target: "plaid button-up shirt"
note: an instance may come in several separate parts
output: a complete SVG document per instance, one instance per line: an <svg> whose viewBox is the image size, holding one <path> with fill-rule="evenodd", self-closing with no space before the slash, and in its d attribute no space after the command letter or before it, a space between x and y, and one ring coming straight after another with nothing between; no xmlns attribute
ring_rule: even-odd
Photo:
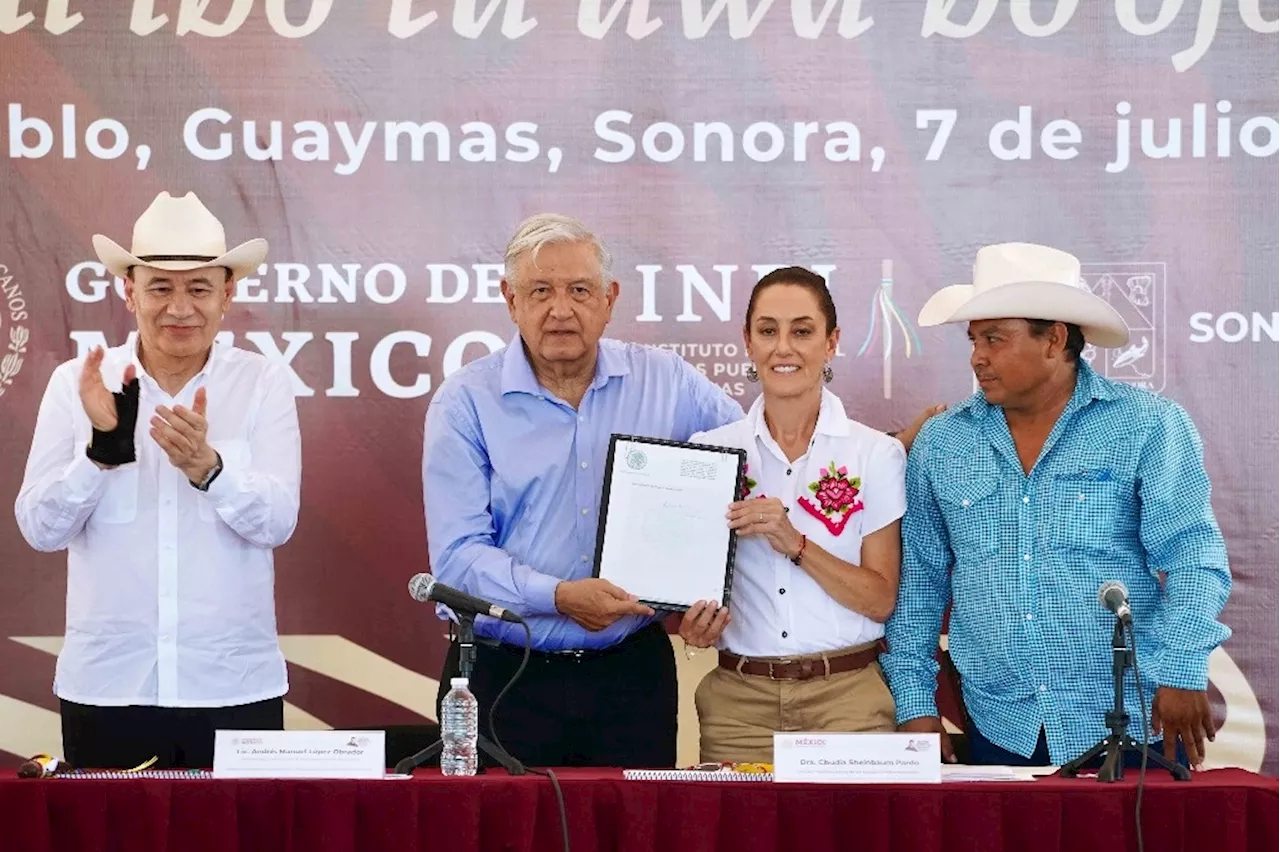
<svg viewBox="0 0 1280 852"><path fill-rule="evenodd" d="M1110 643L1115 617L1098 603L1097 590L1107 580L1121 580L1128 587L1148 713L1156 685L1196 690L1207 688L1208 654L1231 634L1217 619L1232 585L1224 542L1213 514L1199 436L1184 409L1168 399L1099 376L1081 360L1075 392L1049 436L1029 476L1024 473L1002 411L977 395L926 423L913 445L907 468L907 512L903 524L904 554L898 604L886 630L891 652L881 659L895 698L899 722L935 714L936 650L944 610L951 604L947 646L961 677L967 711L985 737L1009 751L1030 756L1043 728L1054 764L1071 760L1105 735L1104 713L1113 703ZM1128 672L1126 702L1135 739L1143 738L1137 691Z"/></svg>

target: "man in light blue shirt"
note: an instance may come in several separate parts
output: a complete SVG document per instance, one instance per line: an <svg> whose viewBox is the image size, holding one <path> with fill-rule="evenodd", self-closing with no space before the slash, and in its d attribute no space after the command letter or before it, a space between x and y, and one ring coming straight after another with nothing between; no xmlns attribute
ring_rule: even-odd
<svg viewBox="0 0 1280 852"><path fill-rule="evenodd" d="M1152 738L1168 760L1199 766L1214 731L1207 698L1208 655L1231 634L1218 620L1231 586L1225 546L1211 507L1199 436L1183 408L1166 398L1103 378L1081 356L1083 347L1126 347L1129 329L1108 303L1080 286L1079 262L1071 255L1042 246L1007 244L982 249L974 266L974 284L949 287L934 295L921 312L920 325L967 321L973 348L971 362L982 392L927 423L914 442L907 466L907 513L903 524L904 556L898 603L886 630L891 653L881 659L894 696L900 730L943 732L935 700L939 630L949 604L948 650L961 678L972 763L1058 766L1077 758L1106 736L1105 714L1113 705L1111 637L1116 617L1097 602L1100 585L1110 580L1127 586L1143 690L1127 672L1125 702L1131 737L1143 743L1142 713L1150 712Z"/></svg>
<svg viewBox="0 0 1280 852"><path fill-rule="evenodd" d="M523 222L507 248L501 289L518 332L504 349L468 364L441 385L427 410L422 477L432 573L442 582L521 614L532 630L533 653L530 664L500 707L496 726L503 746L515 757L532 765L674 766L676 758L677 683L673 651L657 613L608 581L592 578L599 503L609 439L614 432L678 440L743 418L742 407L683 359L667 351L601 338L619 295L605 247L580 222L546 213ZM519 666L525 641L523 627L483 617L476 620L476 662L470 685L486 720L488 707ZM692 608L682 619L681 634L690 645L708 647L728 621L728 611L711 604ZM459 667L456 641L446 659L441 696Z"/></svg>

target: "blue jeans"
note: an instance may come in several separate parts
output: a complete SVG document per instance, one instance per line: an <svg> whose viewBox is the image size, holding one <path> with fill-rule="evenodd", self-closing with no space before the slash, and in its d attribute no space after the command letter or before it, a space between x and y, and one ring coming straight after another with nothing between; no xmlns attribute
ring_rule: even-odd
<svg viewBox="0 0 1280 852"><path fill-rule="evenodd" d="M970 751L970 763L974 765L1047 766L1051 764L1045 733L1041 730L1036 749L1029 758L1009 751L987 740L972 722L966 732ZM1140 769L1142 754L1138 752L1125 752L1124 763L1126 769ZM1189 761L1181 742L1176 747L1176 762L1189 769ZM1163 754L1163 741L1159 740L1151 743L1151 748L1159 754ZM1101 767L1102 755L1087 764L1085 768L1094 769ZM1149 759L1148 770L1154 765Z"/></svg>

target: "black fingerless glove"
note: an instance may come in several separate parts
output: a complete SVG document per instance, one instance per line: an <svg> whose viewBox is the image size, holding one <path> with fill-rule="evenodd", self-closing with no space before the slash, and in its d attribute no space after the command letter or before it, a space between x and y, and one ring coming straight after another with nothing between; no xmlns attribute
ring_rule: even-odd
<svg viewBox="0 0 1280 852"><path fill-rule="evenodd" d="M86 452L89 458L104 465L116 466L136 461L135 442L134 436L139 405L140 382L136 377L117 392L113 392L117 415L117 426L109 431L103 431L93 428L91 441Z"/></svg>

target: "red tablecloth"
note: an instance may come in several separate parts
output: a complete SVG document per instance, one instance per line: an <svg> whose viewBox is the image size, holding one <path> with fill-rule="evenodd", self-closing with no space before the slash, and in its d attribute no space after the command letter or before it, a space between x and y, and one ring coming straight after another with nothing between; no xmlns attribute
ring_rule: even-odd
<svg viewBox="0 0 1280 852"><path fill-rule="evenodd" d="M443 778L432 771L408 780L377 781L49 780L0 779L0 850L16 852L255 852L260 849L305 852L416 852L420 850L556 850L560 848L559 821L550 782L538 776L511 778L500 772L472 779ZM624 781L619 770L560 770L574 852L720 851L724 852L932 850L950 852L973 850L1134 850L1135 778L1107 786L1090 779L1047 779L1016 783L951 783L925 786L845 786L744 783ZM1142 808L1147 850L1211 852L1276 851L1280 800L1276 780L1236 770L1215 770L1178 784L1158 772L1149 772Z"/></svg>

